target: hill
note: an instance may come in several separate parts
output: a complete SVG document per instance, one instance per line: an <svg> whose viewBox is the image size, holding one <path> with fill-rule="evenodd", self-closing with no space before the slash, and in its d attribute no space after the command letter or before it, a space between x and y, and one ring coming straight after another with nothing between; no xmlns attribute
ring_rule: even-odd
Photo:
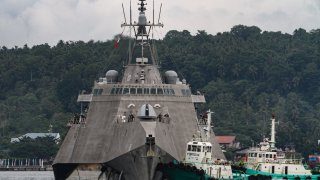
<svg viewBox="0 0 320 180"><path fill-rule="evenodd" d="M162 71L173 69L191 85L193 92L199 91L205 94L208 104L198 107L199 113L209 108L215 111L213 118L215 133L221 135L229 134L237 135L243 145L250 145L254 142L259 142L264 135L269 136L270 118L273 112L276 116L279 123L277 130L277 142L279 147L295 146L297 150L306 154L318 151L317 141L320 137L320 29L307 32L303 29L296 29L292 35L279 32L262 32L258 27L238 25L233 27L230 32L225 32L214 35L208 34L204 31L200 31L194 36L187 31L169 31L163 39L156 42ZM0 133L2 141L2 150L7 150L8 138L29 132L45 132L52 123L54 132L61 132L63 137L67 130L66 124L73 115L73 112L78 112L80 108L76 103L76 97L81 90L89 90L97 78L101 76L109 69L117 69L120 73L127 57L126 41L126 37L120 47L114 50L113 41L101 42L90 41L86 43L81 41L73 42L66 42L60 41L54 48L46 44L29 47L28 46L11 48L1 47L0 52ZM3 151L2 156L6 156L7 151Z"/></svg>

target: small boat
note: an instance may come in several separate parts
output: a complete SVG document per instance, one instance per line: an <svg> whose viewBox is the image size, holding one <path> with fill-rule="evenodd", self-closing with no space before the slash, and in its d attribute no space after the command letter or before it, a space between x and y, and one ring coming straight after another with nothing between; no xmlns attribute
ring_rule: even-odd
<svg viewBox="0 0 320 180"><path fill-rule="evenodd" d="M188 142L186 146L186 152L185 159L180 162L175 161L171 163L165 165L161 165L161 169L165 176L170 180L191 180L198 179L202 180L219 179L234 179L232 172L231 165L229 162L223 159L219 159L213 158L212 149L212 143L210 142L211 126L211 116L212 112L209 110L202 121L205 124L198 124L199 128L204 125L207 127L203 129L205 129L206 133L203 138L201 134L196 137L194 136L191 141Z"/></svg>
<svg viewBox="0 0 320 180"><path fill-rule="evenodd" d="M237 158L236 156L237 165L232 166L233 173L244 174L249 177L250 176L256 176L263 177L269 179L320 179L318 175L313 175L310 170L306 169L302 162L303 158L296 158L297 153L293 150L288 150L284 151L275 147L275 124L276 124L274 115L272 115L271 122L271 138L264 138L263 141L259 143L257 147L251 147L237 152Z"/></svg>

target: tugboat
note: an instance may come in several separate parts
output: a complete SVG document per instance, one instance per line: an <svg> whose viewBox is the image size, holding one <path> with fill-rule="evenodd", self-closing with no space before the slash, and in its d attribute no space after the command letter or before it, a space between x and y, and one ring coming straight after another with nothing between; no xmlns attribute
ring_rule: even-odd
<svg viewBox="0 0 320 180"><path fill-rule="evenodd" d="M172 163L166 166L162 166L161 168L164 173L169 180L191 180L198 179L202 180L221 179L233 179L231 164L227 161L223 159L212 158L212 143L210 142L211 126L211 116L212 112L209 110L206 114L201 120L202 124L198 122L199 127L201 128L205 127L206 131L204 139L201 134L194 138L187 143L185 159L181 162Z"/></svg>
<svg viewBox="0 0 320 180"><path fill-rule="evenodd" d="M272 115L271 122L271 139L265 138L258 145L258 147L253 147L237 152L236 160L239 164L237 166L233 166L233 172L241 174L242 173L249 177L257 177L257 179L262 179L260 178L269 179L317 179L320 177L317 175L312 175L311 171L305 168L302 162L303 158L295 158L295 151L284 151L275 147L275 132L275 117L276 116Z"/></svg>
<svg viewBox="0 0 320 180"><path fill-rule="evenodd" d="M186 146L193 134L197 134L197 129L195 104L205 103L205 98L202 94L192 95L190 87L185 80L180 81L176 72L171 70L167 71L161 77L155 46L152 37L152 32L155 27L163 27L162 23L155 23L154 18L151 22L147 20L145 13L146 9L145 0L139 0L139 17L137 22L132 22L130 7L130 22L122 24L122 27L129 27L134 34L134 40L129 42L128 58L122 74L115 70L110 70L95 83L91 93L78 95L78 102L87 110L78 114L75 121L69 123L70 128L55 158L53 165L54 175L57 180L67 179L74 170L83 170L83 167L100 167L102 172L108 179L131 180L157 180L163 178L163 173L155 168L160 164L164 164L174 161L182 162L186 154ZM212 136L208 141L212 146L206 156L207 158L211 154L214 159L225 159L219 145Z"/></svg>

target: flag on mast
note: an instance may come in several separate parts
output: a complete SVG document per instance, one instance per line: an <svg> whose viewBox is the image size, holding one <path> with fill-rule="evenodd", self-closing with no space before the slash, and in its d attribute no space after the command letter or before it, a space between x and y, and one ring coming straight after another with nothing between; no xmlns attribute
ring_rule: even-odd
<svg viewBox="0 0 320 180"><path fill-rule="evenodd" d="M115 41L114 48L119 48L119 43L122 37L123 33L125 29L126 28L124 28L121 34L117 36L116 37Z"/></svg>

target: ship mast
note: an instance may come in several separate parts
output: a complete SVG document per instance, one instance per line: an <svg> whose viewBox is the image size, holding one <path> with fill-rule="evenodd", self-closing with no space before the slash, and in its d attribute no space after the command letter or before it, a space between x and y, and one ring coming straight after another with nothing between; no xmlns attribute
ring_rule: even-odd
<svg viewBox="0 0 320 180"><path fill-rule="evenodd" d="M271 123L271 138L269 142L270 142L270 146L271 150L275 150L276 149L275 146L275 142L276 144L275 139L275 133L276 135L275 126L275 116L276 115L272 114Z"/></svg>
<svg viewBox="0 0 320 180"><path fill-rule="evenodd" d="M207 141L210 141L211 127L211 117L212 113L210 109L207 111L207 128L206 135Z"/></svg>
<svg viewBox="0 0 320 180"><path fill-rule="evenodd" d="M130 21L128 25L125 21L125 23L121 24L121 27L130 27L130 32L131 34L131 29L133 29L135 37L135 38L132 50L130 44L129 60L128 64L132 63L133 56L133 52L135 48L135 47L140 46L141 50L141 57L138 58L140 63L144 64L148 61L146 57L145 56L145 47L149 47L152 61L152 64L157 64L152 51L151 48L149 40L150 35L150 31L155 27L163 27L163 24L159 22L155 25L154 18L153 16L153 22L147 21L146 14L145 16L146 7L144 7L148 4L144 2L147 0L138 0L141 2L137 4L141 6L137 9L141 12L139 12L138 22L132 22L131 17L131 2L130 5ZM154 17L154 12L153 15Z"/></svg>

